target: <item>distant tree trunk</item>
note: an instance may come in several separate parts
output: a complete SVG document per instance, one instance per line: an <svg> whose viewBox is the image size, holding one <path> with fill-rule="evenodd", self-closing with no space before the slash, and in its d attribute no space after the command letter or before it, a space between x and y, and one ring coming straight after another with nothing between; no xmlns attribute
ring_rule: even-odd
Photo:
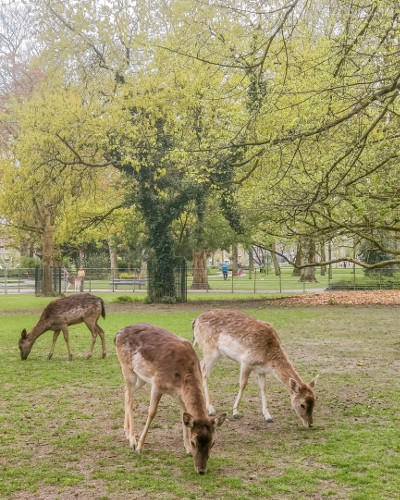
<svg viewBox="0 0 400 500"><path fill-rule="evenodd" d="M143 257L142 263L141 261L140 276L142 278L147 278L147 262Z"/></svg>
<svg viewBox="0 0 400 500"><path fill-rule="evenodd" d="M249 255L249 279L251 280L253 275L254 269L254 261L253 248L254 247L250 246L248 251Z"/></svg>
<svg viewBox="0 0 400 500"><path fill-rule="evenodd" d="M212 252L211 257L211 266L214 267L215 265L215 252Z"/></svg>
<svg viewBox="0 0 400 500"><path fill-rule="evenodd" d="M280 276L281 272L279 262L276 253L275 254L276 248L276 244L274 241L271 245L272 250L274 250L271 253L273 263L275 274L276 276Z"/></svg>
<svg viewBox="0 0 400 500"><path fill-rule="evenodd" d="M328 247L328 258L330 262L332 260L332 247L331 242L329 242ZM330 281L332 278L332 264L330 263L328 269L328 275Z"/></svg>
<svg viewBox="0 0 400 500"><path fill-rule="evenodd" d="M316 251L316 247L314 239L310 237L304 237L301 244L302 250L302 265L313 262L315 261ZM315 271L315 266L311 267L306 267L301 269L301 275L300 282L316 282Z"/></svg>
<svg viewBox="0 0 400 500"><path fill-rule="evenodd" d="M31 244L28 239L22 238L20 242L20 252L21 256L28 257L32 257L31 252Z"/></svg>
<svg viewBox="0 0 400 500"><path fill-rule="evenodd" d="M237 277L238 263L238 248L236 244L234 245L232 245L232 278L235 277Z"/></svg>
<svg viewBox="0 0 400 500"><path fill-rule="evenodd" d="M43 266L42 285L42 295L49 296L53 295L53 281L52 277L53 259L54 250L53 243L53 237L51 221L51 214L49 209L45 208L42 212L42 232L41 236L42 250L42 262Z"/></svg>
<svg viewBox="0 0 400 500"><path fill-rule="evenodd" d="M322 241L321 244L321 261L324 262L326 261L326 255L325 246L325 242ZM322 265L320 268L321 276L324 276L326 273L327 266L326 265Z"/></svg>
<svg viewBox="0 0 400 500"><path fill-rule="evenodd" d="M193 250L193 281L190 289L209 289L207 267L207 250L203 249L199 250Z"/></svg>
<svg viewBox="0 0 400 500"><path fill-rule="evenodd" d="M108 241L110 260L110 264L112 272L113 273L112 278L115 279L119 278L118 267L118 259L117 248L114 241L112 237L110 237Z"/></svg>

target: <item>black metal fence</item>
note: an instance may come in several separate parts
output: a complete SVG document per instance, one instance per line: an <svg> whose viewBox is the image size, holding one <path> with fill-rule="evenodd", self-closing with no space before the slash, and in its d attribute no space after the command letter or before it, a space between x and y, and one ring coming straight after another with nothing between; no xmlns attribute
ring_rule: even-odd
<svg viewBox="0 0 400 500"><path fill-rule="evenodd" d="M175 295L178 301L186 302L187 294L238 293L268 293L277 294L314 292L344 290L400 289L400 273L391 269L378 269L371 273L366 274L362 268L354 266L339 266L331 268L331 273L326 270L325 274L318 269L315 274L315 281L309 282L302 282L299 277L293 275L293 269L288 266L281 269L281 273L277 276L271 268L250 270L243 267L238 274L229 269L225 278L220 268L209 268L207 278L207 282L199 287L194 285L193 276L197 270L186 266L185 261L180 261L177 265L175 271ZM125 293L149 293L151 285L151 274L142 275L139 269L134 268L124 269L96 268L86 268L84 281L77 286L74 280L77 270L54 268L52 276L52 284L54 293L62 293L67 294L80 291ZM34 293L38 295L42 294L42 276L40 267L27 269L16 268L14 269L0 269L0 293Z"/></svg>

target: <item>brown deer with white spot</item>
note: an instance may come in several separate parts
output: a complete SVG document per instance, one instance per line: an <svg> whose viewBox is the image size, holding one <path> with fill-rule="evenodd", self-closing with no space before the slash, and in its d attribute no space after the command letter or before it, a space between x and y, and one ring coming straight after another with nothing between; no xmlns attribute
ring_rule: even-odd
<svg viewBox="0 0 400 500"><path fill-rule="evenodd" d="M125 382L125 415L124 430L131 447L135 448L139 454L143 451L146 436L152 421L156 413L159 402L163 394L169 394L176 397L180 400L184 445L187 453L193 455L195 470L200 474L205 474L210 451L214 442L214 430L223 423L226 417L226 412L211 419L208 415L203 393L201 373L199 360L190 342L177 336L169 331L148 323L139 323L125 327L118 332L115 338L116 348ZM151 394L147 420L139 440L135 438L133 405L134 401L134 393L146 383L151 384Z"/></svg>
<svg viewBox="0 0 400 500"><path fill-rule="evenodd" d="M260 389L263 415L268 422L274 422L267 408L266 385L266 373L271 372L279 379L289 392L291 404L304 426L311 427L313 423L313 410L315 402L314 388L316 383L316 378L309 383L303 382L286 355L280 342L279 336L271 324L246 315L240 312L220 309L215 309L200 315L193 322L194 345L198 343L203 353L201 364L204 390L207 408L210 415L216 414L211 400L208 382L211 369L218 359L223 356L240 363L240 385L239 392L234 404L233 411L234 418L240 418L238 408L250 374L253 370L258 376L258 384Z"/></svg>
<svg viewBox="0 0 400 500"><path fill-rule="evenodd" d="M67 345L68 355L68 359L72 360L72 354L69 342L68 326L78 324L84 322L92 334L92 342L86 358L90 358L92 354L97 335L100 336L102 344L102 357L106 357L105 335L103 330L97 322L101 314L105 319L105 310L104 303L102 299L89 293L83 293L54 300L47 305L43 311L38 323L33 327L28 334L25 328L21 334L19 342L19 347L22 360L26 360L36 339L48 330L54 331L53 340L48 359L53 356L56 341L61 331L63 332L64 338Z"/></svg>

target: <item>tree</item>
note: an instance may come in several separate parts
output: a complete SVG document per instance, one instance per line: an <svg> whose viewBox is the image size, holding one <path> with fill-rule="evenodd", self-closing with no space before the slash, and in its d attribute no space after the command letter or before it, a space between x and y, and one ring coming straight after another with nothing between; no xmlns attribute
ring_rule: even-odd
<svg viewBox="0 0 400 500"><path fill-rule="evenodd" d="M60 102L62 107L68 102L67 108L73 113L76 96L74 92L59 94L44 84L22 102L16 101L10 110L9 119L18 122L18 134L9 145L9 158L3 158L0 165L1 182L0 201L0 210L10 233L16 238L25 237L27 233L36 241L43 265L43 294L52 294L53 288L51 271L59 246L67 241L92 238L94 233L88 230L93 223L93 213L99 214L112 204L118 202L118 194L112 194L112 179L104 177L101 181L97 176L97 172L71 164L63 170L56 168L58 156L67 164L69 159L64 156L59 139L48 131L53 127L58 128L64 119L68 120L68 114L59 114Z"/></svg>

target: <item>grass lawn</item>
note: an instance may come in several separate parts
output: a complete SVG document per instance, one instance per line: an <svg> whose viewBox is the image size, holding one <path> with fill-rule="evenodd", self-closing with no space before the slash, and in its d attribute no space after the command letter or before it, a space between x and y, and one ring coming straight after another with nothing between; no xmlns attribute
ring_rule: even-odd
<svg viewBox="0 0 400 500"><path fill-rule="evenodd" d="M113 343L116 330L134 322L149 321L191 339L191 322L199 313L216 306L205 302L157 306L140 303L114 304L115 294L100 294L106 300L107 318L99 321L106 332L108 356L102 361L99 339L90 360L83 359L90 343L90 334L84 325L70 326L70 344L75 357L68 363L65 342L60 336L52 361L47 359L53 333L47 332L37 340L27 361L20 360L17 342L22 328L30 329L38 319L40 311L49 299L21 296L0 297L0 361L1 365L0 434L0 499L212 499L389 499L400 498L400 384L398 380L400 368L399 310L394 306L370 306L282 307L265 302L240 303L239 310L275 324L285 349L299 374L307 381L319 374L314 428L305 430L291 408L288 393L274 377L269 378L269 409L276 422L268 425L263 419L255 374L251 376L241 404L242 420L232 420L231 412L238 385L238 365L223 360L213 371L210 386L217 412L227 411L230 419L219 429L205 477L195 474L192 458L184 455L178 401L164 395L148 435L144 454L138 455L130 450L123 433L124 400L123 381ZM136 428L140 434L147 414L149 391L146 386L137 393Z"/></svg>

